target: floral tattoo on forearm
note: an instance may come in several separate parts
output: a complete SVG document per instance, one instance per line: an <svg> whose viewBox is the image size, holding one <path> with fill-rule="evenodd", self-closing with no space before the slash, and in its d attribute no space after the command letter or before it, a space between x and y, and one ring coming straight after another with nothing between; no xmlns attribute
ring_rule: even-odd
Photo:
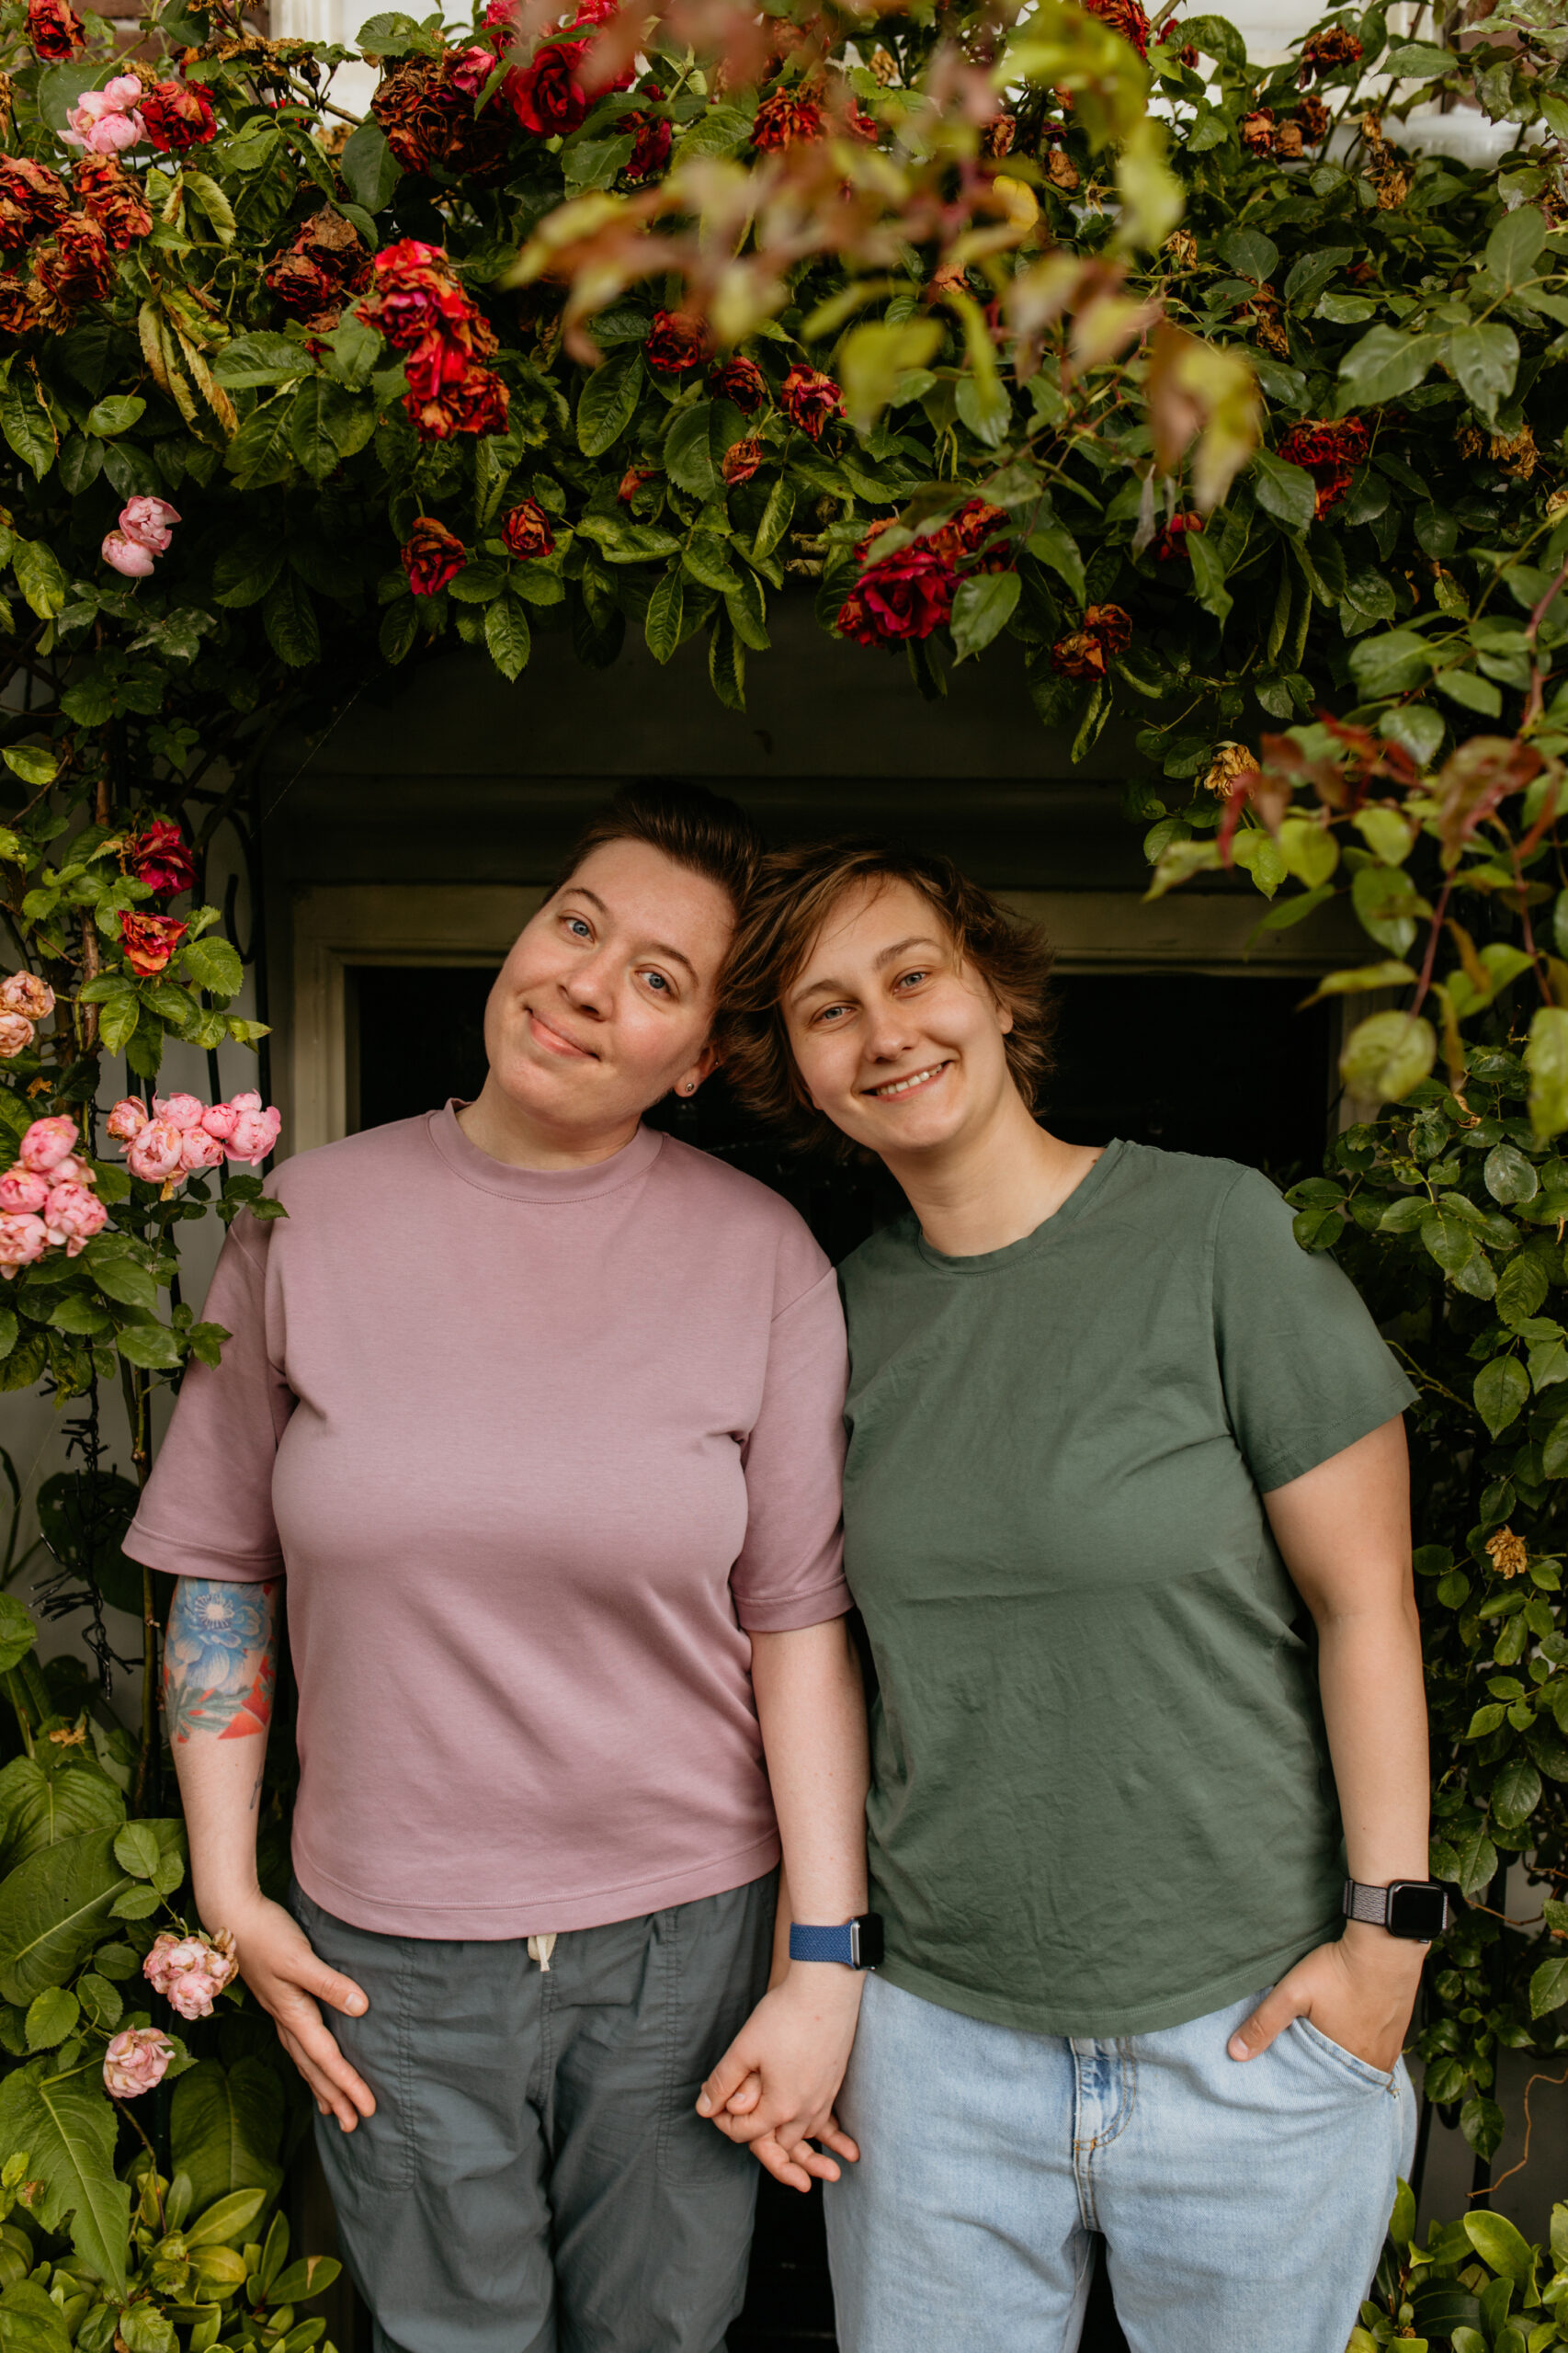
<svg viewBox="0 0 1568 2353"><path fill-rule="evenodd" d="M165 1638L164 1680L165 1714L171 1742L183 1743L199 1733L228 1740L266 1734L270 1724L277 1671L277 1601L280 1580L247 1585L183 1577L176 1586Z"/></svg>

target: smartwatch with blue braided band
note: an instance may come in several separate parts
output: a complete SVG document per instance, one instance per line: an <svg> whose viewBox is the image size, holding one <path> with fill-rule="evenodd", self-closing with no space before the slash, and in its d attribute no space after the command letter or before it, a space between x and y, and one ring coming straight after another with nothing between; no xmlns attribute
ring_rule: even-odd
<svg viewBox="0 0 1568 2353"><path fill-rule="evenodd" d="M790 1961L837 1962L858 1970L877 1968L883 1960L883 1925L880 1915L869 1913L840 1926L825 1927L791 1923L789 1949Z"/></svg>

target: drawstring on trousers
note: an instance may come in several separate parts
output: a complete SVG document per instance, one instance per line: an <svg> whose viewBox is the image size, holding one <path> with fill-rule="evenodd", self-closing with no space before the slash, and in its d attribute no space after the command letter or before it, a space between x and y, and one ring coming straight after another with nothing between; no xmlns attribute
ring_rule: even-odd
<svg viewBox="0 0 1568 2353"><path fill-rule="evenodd" d="M557 1940L557 1932L550 1932L545 1934L530 1935L527 1940L528 1951L530 1959L536 1961L543 1973L549 1973L551 1967L551 1958Z"/></svg>

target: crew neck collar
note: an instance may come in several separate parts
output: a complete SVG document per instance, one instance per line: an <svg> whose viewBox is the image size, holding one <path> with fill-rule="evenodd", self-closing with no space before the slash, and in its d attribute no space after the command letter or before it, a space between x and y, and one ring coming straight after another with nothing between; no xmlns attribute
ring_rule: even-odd
<svg viewBox="0 0 1568 2353"><path fill-rule="evenodd" d="M1011 1267L1062 1239L1067 1228L1089 1208L1128 1148L1122 1139L1113 1139L1076 1186L1054 1211L1028 1234L994 1251L955 1256L939 1251L928 1242L913 1218L915 1247L926 1264L944 1274L963 1277L983 1275Z"/></svg>
<svg viewBox="0 0 1568 2353"><path fill-rule="evenodd" d="M658 1155L664 1140L660 1133L641 1125L628 1144L607 1158L579 1166L548 1170L529 1168L499 1161L478 1147L464 1131L457 1117L461 1099L450 1098L442 1109L428 1114L426 1125L432 1143L453 1172L476 1188L502 1198L545 1206L581 1202L606 1195L645 1174Z"/></svg>

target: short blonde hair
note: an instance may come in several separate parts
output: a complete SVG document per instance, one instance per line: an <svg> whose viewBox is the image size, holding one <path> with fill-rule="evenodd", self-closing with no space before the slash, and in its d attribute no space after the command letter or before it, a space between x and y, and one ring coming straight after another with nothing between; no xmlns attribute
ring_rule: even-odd
<svg viewBox="0 0 1568 2353"><path fill-rule="evenodd" d="M782 1004L824 925L856 887L905 881L926 900L959 954L1013 1017L1004 1043L1011 1074L1027 1106L1035 1112L1052 1068L1058 1002L1049 983L1054 953L1041 933L963 875L949 858L906 852L874 841L837 840L774 852L761 859L739 924L721 990L721 1007L715 1035L726 1075L746 1107L786 1130L801 1146L850 1153L858 1148L810 1102L790 1050Z"/></svg>

